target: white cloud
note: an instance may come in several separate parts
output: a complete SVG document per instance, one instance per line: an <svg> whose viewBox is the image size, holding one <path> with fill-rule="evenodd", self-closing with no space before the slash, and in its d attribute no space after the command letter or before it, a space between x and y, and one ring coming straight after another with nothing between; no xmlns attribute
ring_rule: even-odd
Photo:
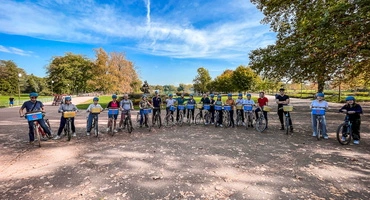
<svg viewBox="0 0 370 200"><path fill-rule="evenodd" d="M235 1L203 1L191 3L183 2L173 3L169 6L162 5L161 10L151 5L150 0L141 0L142 6L142 16L129 9L122 10L114 4L98 4L92 0L82 1L58 0L55 6L55 1L43 0L36 3L8 1L3 1L0 10L0 32L14 34L30 36L44 39L79 43L100 44L127 44L134 45L134 49L148 54L181 58L209 58L232 59L246 57L250 50L273 43L275 38L268 32L268 27L259 25L262 16L249 2L241 0Z"/></svg>
<svg viewBox="0 0 370 200"><path fill-rule="evenodd" d="M12 47L7 47L0 45L0 52L10 53L11 54L15 54L23 56L32 56L30 55L34 52L30 51L26 51L18 48Z"/></svg>

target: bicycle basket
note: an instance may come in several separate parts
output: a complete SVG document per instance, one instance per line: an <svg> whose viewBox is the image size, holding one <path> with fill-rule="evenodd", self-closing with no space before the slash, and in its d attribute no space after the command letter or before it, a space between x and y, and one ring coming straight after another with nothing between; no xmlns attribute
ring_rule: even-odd
<svg viewBox="0 0 370 200"><path fill-rule="evenodd" d="M224 110L231 111L231 106L224 106Z"/></svg>
<svg viewBox="0 0 370 200"><path fill-rule="evenodd" d="M236 105L236 109L241 110L243 106L241 105Z"/></svg>
<svg viewBox="0 0 370 200"><path fill-rule="evenodd" d="M185 108L185 106L183 105L178 105L178 109L180 110L184 110Z"/></svg>
<svg viewBox="0 0 370 200"><path fill-rule="evenodd" d="M63 118L72 118L76 116L76 112L72 111L73 112L63 112Z"/></svg>
<svg viewBox="0 0 370 200"><path fill-rule="evenodd" d="M101 112L101 109L99 108L91 108L91 113L97 114Z"/></svg>
<svg viewBox="0 0 370 200"><path fill-rule="evenodd" d="M151 113L151 109L143 109L143 113L146 114L150 114Z"/></svg>
<svg viewBox="0 0 370 200"><path fill-rule="evenodd" d="M119 111L118 109L109 109L108 112L109 115L118 115Z"/></svg>
<svg viewBox="0 0 370 200"><path fill-rule="evenodd" d="M26 119L29 121L34 121L39 120L43 118L42 112L38 112L36 113L26 114Z"/></svg>
<svg viewBox="0 0 370 200"><path fill-rule="evenodd" d="M244 107L244 111L252 111L253 107L252 105L244 105L243 109Z"/></svg>
<svg viewBox="0 0 370 200"><path fill-rule="evenodd" d="M203 104L197 104L197 108L199 109L203 108Z"/></svg>
<svg viewBox="0 0 370 200"><path fill-rule="evenodd" d="M171 111L175 111L177 109L173 106L170 106L169 110Z"/></svg>
<svg viewBox="0 0 370 200"><path fill-rule="evenodd" d="M267 106L263 106L263 111L268 112L270 112L272 110L271 107Z"/></svg>
<svg viewBox="0 0 370 200"><path fill-rule="evenodd" d="M194 109L195 105L193 104L189 104L185 107L187 107L187 109Z"/></svg>
<svg viewBox="0 0 370 200"><path fill-rule="evenodd" d="M222 106L217 106L216 104L215 109L215 110L219 110L217 111L222 110Z"/></svg>
<svg viewBox="0 0 370 200"><path fill-rule="evenodd" d="M290 106L286 105L284 106L283 107L283 111L288 112L293 111L293 106Z"/></svg>
<svg viewBox="0 0 370 200"><path fill-rule="evenodd" d="M318 115L325 115L326 111L324 109L320 109L314 108L311 110L311 114Z"/></svg>

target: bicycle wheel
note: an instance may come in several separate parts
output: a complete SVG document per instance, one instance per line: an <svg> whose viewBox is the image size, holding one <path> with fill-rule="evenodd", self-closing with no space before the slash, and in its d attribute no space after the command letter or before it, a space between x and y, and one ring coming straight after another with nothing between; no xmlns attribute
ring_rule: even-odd
<svg viewBox="0 0 370 200"><path fill-rule="evenodd" d="M161 118L158 112L157 111L155 118L155 123L159 129L160 127L161 129L162 123L161 122Z"/></svg>
<svg viewBox="0 0 370 200"><path fill-rule="evenodd" d="M45 119L45 123L47 126L50 132L52 133L51 127L50 124L49 119Z"/></svg>
<svg viewBox="0 0 370 200"><path fill-rule="evenodd" d="M242 125L242 123L241 118L242 120L240 113L241 112L237 110L236 122L236 126L238 126Z"/></svg>
<svg viewBox="0 0 370 200"><path fill-rule="evenodd" d="M223 124L225 128L228 127L230 127L231 126L230 113L231 112L225 111L223 117Z"/></svg>
<svg viewBox="0 0 370 200"><path fill-rule="evenodd" d="M69 123L71 123L69 119L68 118L66 125L65 125L67 136L67 141L70 141L71 139L72 134L71 133L71 128L70 130L71 124Z"/></svg>
<svg viewBox="0 0 370 200"><path fill-rule="evenodd" d="M95 120L94 125L95 123L94 132L96 137L98 137L99 133L98 128L98 122L96 118L94 118L94 122Z"/></svg>
<svg viewBox="0 0 370 200"><path fill-rule="evenodd" d="M218 111L215 112L214 121L215 119L214 123L215 127L217 127L219 119L219 115ZM207 121L208 121L208 120L207 119Z"/></svg>
<svg viewBox="0 0 370 200"><path fill-rule="evenodd" d="M266 129L267 125L265 118L262 116L260 116L257 120L255 125L255 129L259 132L262 132Z"/></svg>
<svg viewBox="0 0 370 200"><path fill-rule="evenodd" d="M350 127L348 127L346 123L342 123L342 124L338 126L337 131L337 139L340 144L344 145L348 145L350 143L352 135L352 131Z"/></svg>
<svg viewBox="0 0 370 200"><path fill-rule="evenodd" d="M38 129L38 126L41 126L39 124L37 125L34 124L34 134L36 137L38 141L38 146L41 147L41 137L40 133Z"/></svg>
<svg viewBox="0 0 370 200"><path fill-rule="evenodd" d="M321 120L319 119L317 119L317 125L316 129L317 127L316 132L317 133L316 136L317 136L317 140L320 140L322 134L321 131L322 127Z"/></svg>
<svg viewBox="0 0 370 200"><path fill-rule="evenodd" d="M250 117L249 113L245 112L246 128L247 130L250 125Z"/></svg>
<svg viewBox="0 0 370 200"><path fill-rule="evenodd" d="M165 121L165 125L166 127L170 127L174 125L173 124L174 118L172 114L170 114L166 116Z"/></svg>
<svg viewBox="0 0 370 200"><path fill-rule="evenodd" d="M201 124L204 124L204 119L202 118L200 113L198 113L195 118L195 124L197 125Z"/></svg>
<svg viewBox="0 0 370 200"><path fill-rule="evenodd" d="M152 124L151 126L149 114L145 114L145 119L146 117L145 121L146 123L145 122L147 129L148 127L148 131L151 131Z"/></svg>
<svg viewBox="0 0 370 200"><path fill-rule="evenodd" d="M191 125L192 113L193 115L192 110L190 110L188 111L188 115L189 117L187 119L187 124L190 126Z"/></svg>
<svg viewBox="0 0 370 200"><path fill-rule="evenodd" d="M131 118L127 117L126 119L126 123L125 123L127 127L128 133L130 133L131 134L133 130L132 122Z"/></svg>
<svg viewBox="0 0 370 200"><path fill-rule="evenodd" d="M285 120L285 130L287 136L289 133L290 124L289 123L289 117L286 117Z"/></svg>
<svg viewBox="0 0 370 200"><path fill-rule="evenodd" d="M183 115L182 110L179 114L178 125L181 126L183 125Z"/></svg>
<svg viewBox="0 0 370 200"><path fill-rule="evenodd" d="M114 123L113 125L114 121L113 118L109 118L110 124L109 128L109 132L111 136L114 136L114 127L113 129L114 125Z"/></svg>

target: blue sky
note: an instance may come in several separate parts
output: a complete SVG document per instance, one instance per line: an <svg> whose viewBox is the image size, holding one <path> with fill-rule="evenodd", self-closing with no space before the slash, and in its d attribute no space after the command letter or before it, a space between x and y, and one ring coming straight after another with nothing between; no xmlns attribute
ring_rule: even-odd
<svg viewBox="0 0 370 200"><path fill-rule="evenodd" d="M238 65L248 65L248 54L251 50L273 44L276 39L276 34L270 31L269 26L260 24L263 14L248 0L111 0L39 0L19 1L1 0L0 13L0 60L12 60L29 74L34 74L41 77L46 76L45 68L50 62L53 56L62 56L67 52L83 55L94 59L94 48L102 48L108 52L124 52L128 60L133 61L138 69L141 80L147 80L149 84L168 84L191 83L197 74L196 70L200 67L207 67L213 79L227 69L235 69Z"/></svg>

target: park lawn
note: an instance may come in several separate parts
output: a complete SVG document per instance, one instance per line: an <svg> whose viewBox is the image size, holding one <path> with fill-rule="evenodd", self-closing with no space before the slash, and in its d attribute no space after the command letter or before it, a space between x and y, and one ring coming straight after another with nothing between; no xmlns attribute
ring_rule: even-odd
<svg viewBox="0 0 370 200"><path fill-rule="evenodd" d="M12 96L14 99L14 105L16 105L18 101L18 95L2 95L0 97L0 107L8 107L9 103L9 100L10 96ZM30 99L29 96L29 94L21 94L20 97L20 101L22 102L26 101ZM38 99L53 98L50 96L39 96Z"/></svg>

